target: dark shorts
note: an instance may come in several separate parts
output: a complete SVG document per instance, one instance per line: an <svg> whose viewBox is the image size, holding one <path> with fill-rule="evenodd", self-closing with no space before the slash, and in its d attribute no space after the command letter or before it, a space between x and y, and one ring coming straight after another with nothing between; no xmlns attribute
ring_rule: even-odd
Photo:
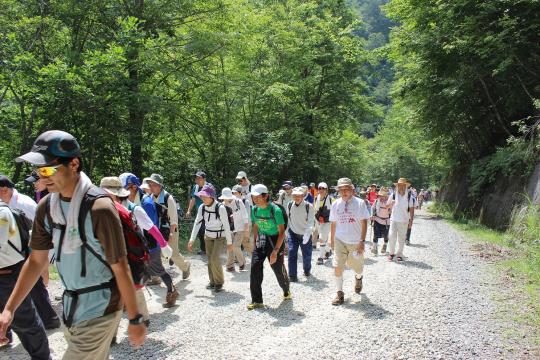
<svg viewBox="0 0 540 360"><path fill-rule="evenodd" d="M374 233L374 237L375 239L384 238L388 238L389 229L389 225L383 225L379 223L376 221L374 221L374 225L373 229Z"/></svg>

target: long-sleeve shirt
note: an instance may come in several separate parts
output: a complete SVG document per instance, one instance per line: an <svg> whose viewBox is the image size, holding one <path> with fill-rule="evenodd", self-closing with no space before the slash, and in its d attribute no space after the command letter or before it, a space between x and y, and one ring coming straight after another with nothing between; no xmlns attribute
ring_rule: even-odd
<svg viewBox="0 0 540 360"><path fill-rule="evenodd" d="M192 231L190 241L193 242L197 236L204 216L205 226L205 236L212 238L217 238L225 236L227 244L232 244L232 238L227 212L224 205L219 205L219 220L216 214L216 209L217 201L214 201L211 206L206 206L204 203L199 206Z"/></svg>
<svg viewBox="0 0 540 360"><path fill-rule="evenodd" d="M301 235L311 234L313 229L315 217L314 216L315 212L313 206L304 200L299 204L297 205L294 201L285 207L289 219L288 223L288 227L292 232L296 234ZM307 206L307 212L306 209L306 204Z"/></svg>
<svg viewBox="0 0 540 360"><path fill-rule="evenodd" d="M241 199L234 199L229 205L233 211L234 223L234 232L244 231L247 225L249 227L249 215L245 205Z"/></svg>

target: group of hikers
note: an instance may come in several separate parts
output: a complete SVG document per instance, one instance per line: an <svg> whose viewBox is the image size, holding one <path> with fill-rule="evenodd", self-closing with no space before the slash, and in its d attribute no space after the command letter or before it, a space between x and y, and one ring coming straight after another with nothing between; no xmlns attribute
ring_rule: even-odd
<svg viewBox="0 0 540 360"><path fill-rule="evenodd" d="M104 177L96 187L84 172L80 146L72 134L54 130L41 134L35 141L30 152L18 157L15 161L29 163L34 169L27 181L35 185L36 201L18 192L9 177L0 177L0 345L10 346L13 330L32 359L50 359L50 350L45 329L60 328L60 320L52 308L46 286L49 264L55 263L64 289L62 297L64 330L67 347L64 359L108 359L110 345L114 344L123 309L129 318L128 337L133 346L143 345L150 319L143 290L144 286L164 283L167 289L163 307L174 307L180 294L162 261L180 268L184 280L190 277L191 264L179 251L179 216L175 199L164 187L164 178L157 173L142 179L130 173ZM247 306L248 310L264 308L262 288L264 265L267 258L282 291L284 301L292 298L290 282L298 282L298 253L300 249L304 278L312 275L312 251L317 253L316 265L323 265L331 259L335 277L336 294L331 303L337 306L345 302L343 274L346 266L355 272L353 291L358 294L362 291L365 245L369 225L373 233L371 251L376 256L379 252L378 241L384 239L380 253L387 255L389 261L403 261L404 245L409 244L415 209L434 195L423 189L417 190L403 177L390 187L374 185L360 189L348 178L340 178L334 187L324 183L294 186L292 181L285 181L275 199L265 184L252 184L245 171L239 171L234 186L223 188L219 195L203 171L197 171L185 217L195 219L188 243L189 252L198 238L200 245L199 254L207 258L208 289L216 293L224 290L224 271L246 271L249 259L251 301ZM226 264L221 260L226 248Z"/></svg>

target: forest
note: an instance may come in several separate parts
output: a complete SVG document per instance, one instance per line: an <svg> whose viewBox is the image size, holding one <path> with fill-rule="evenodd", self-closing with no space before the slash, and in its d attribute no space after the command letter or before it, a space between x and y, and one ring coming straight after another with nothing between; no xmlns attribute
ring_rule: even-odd
<svg viewBox="0 0 540 360"><path fill-rule="evenodd" d="M193 173L202 168L216 187L231 185L238 170L245 170L253 181L266 183L275 189L283 180L333 182L341 176L351 177L355 183L390 183L400 177L408 177L416 187L438 187L452 169L462 164L471 165L470 176L476 196L498 173L529 173L538 153L536 130L540 113L540 2L533 0L474 1L404 0L297 0L265 1L261 0L153 1L0 0L0 171L21 182L30 170L12 159L28 150L39 132L58 128L75 134L83 147L85 170L94 180L130 171L142 177L159 172L174 195L180 195L193 180Z"/></svg>

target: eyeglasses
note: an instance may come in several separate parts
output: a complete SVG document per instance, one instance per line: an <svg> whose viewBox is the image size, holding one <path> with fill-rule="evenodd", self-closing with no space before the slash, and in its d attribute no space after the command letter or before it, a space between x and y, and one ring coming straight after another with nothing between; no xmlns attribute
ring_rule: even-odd
<svg viewBox="0 0 540 360"><path fill-rule="evenodd" d="M49 166L39 167L34 169L39 176L42 177L49 177L55 175L57 172L59 167L63 165L64 164L57 164L59 165Z"/></svg>
<svg viewBox="0 0 540 360"><path fill-rule="evenodd" d="M319 187L318 190L327 190L327 188L321 187Z"/></svg>

